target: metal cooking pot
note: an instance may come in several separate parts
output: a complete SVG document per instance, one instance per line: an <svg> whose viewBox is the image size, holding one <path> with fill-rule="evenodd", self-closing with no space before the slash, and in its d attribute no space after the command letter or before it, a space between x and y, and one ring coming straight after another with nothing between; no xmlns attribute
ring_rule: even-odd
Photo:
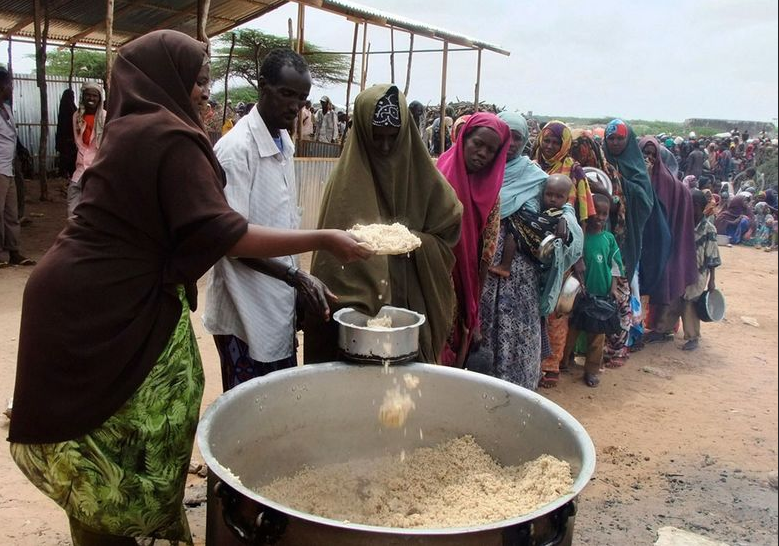
<svg viewBox="0 0 779 546"><path fill-rule="evenodd" d="M701 321L706 322L717 322L724 318L726 307L725 298L721 291L714 289L705 291L696 302L696 311Z"/></svg>
<svg viewBox="0 0 779 546"><path fill-rule="evenodd" d="M595 466L594 446L584 428L562 408L532 391L486 375L447 367L417 363L390 367L390 376L380 366L329 363L292 368L248 381L220 396L206 411L198 427L197 444L213 476L210 492L216 498L214 518L209 517L208 537L214 537L218 526L231 528L233 536L213 538L207 545L230 546L237 544L277 544L283 546L387 546L392 545L445 546L534 546L572 543L576 497L589 481ZM488 453L503 465L516 465L547 453L569 462L575 482L569 492L534 512L495 523L458 528L407 529L362 525L324 518L292 509L262 496L254 490L278 477L292 474L303 467L371 457L437 444L471 433ZM380 429L377 406L398 375L408 372L420 378L421 395L403 430Z"/></svg>
<svg viewBox="0 0 779 546"><path fill-rule="evenodd" d="M540 242L537 253L537 258L543 265L549 265L554 258L555 248L557 246L561 246L563 242L553 234L549 234ZM557 243L556 241L561 241Z"/></svg>
<svg viewBox="0 0 779 546"><path fill-rule="evenodd" d="M612 182L610 178L607 173L600 169L595 167L583 167L582 169L586 177L591 181L596 182L600 184L608 191L609 195L613 195L613 189Z"/></svg>
<svg viewBox="0 0 779 546"><path fill-rule="evenodd" d="M560 315L571 313L573 309L576 297L577 297L581 290L581 284L573 275L569 275L563 283L554 312Z"/></svg>
<svg viewBox="0 0 779 546"><path fill-rule="evenodd" d="M383 306L376 316L389 316L392 320L392 328L367 328L367 320L373 318L350 307L341 309L334 313L333 318L339 325L338 346L350 360L373 362L387 360L391 362L406 361L415 357L418 352L419 329L425 321L425 316L410 310L391 306Z"/></svg>

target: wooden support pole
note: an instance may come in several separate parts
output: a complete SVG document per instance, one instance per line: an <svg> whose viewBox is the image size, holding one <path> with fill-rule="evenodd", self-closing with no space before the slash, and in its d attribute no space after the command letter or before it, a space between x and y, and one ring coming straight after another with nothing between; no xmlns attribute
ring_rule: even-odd
<svg viewBox="0 0 779 546"><path fill-rule="evenodd" d="M368 72L370 57L371 44L369 41L366 53L365 66L364 81L363 88L367 86L367 82Z"/></svg>
<svg viewBox="0 0 779 546"><path fill-rule="evenodd" d="M299 55L304 56L305 54L304 32L305 26L305 5L299 2L298 7L298 32L297 51ZM303 123L301 112L299 109L297 116L296 128L295 132L296 134L296 149L300 149L302 137Z"/></svg>
<svg viewBox="0 0 779 546"><path fill-rule="evenodd" d="M236 35L233 31L231 34L231 44L228 55L226 66L225 78L224 87L224 98L222 126L224 126L225 122L227 121L226 116L227 111L228 91L228 81L229 79L231 62L236 40Z"/></svg>
<svg viewBox="0 0 779 546"><path fill-rule="evenodd" d="M355 22L354 28L353 41L351 56L350 69L347 83L346 96L346 114L349 116L351 88L353 82L356 57L356 52L359 29L359 23Z"/></svg>
<svg viewBox="0 0 779 546"><path fill-rule="evenodd" d="M297 46L296 50L300 55L304 55L304 38L305 16L305 5L299 2L298 7L298 33Z"/></svg>
<svg viewBox="0 0 779 546"><path fill-rule="evenodd" d="M445 151L445 139L446 125L445 127L446 91L447 68L448 60L448 42L444 40L444 48L442 66L441 98L439 117L440 121L439 134L439 156Z"/></svg>
<svg viewBox="0 0 779 546"><path fill-rule="evenodd" d="M478 50L477 68L477 72L475 88L474 113L478 113L480 108L480 101L479 97L480 93L480 78L481 70L482 54L482 50L480 47Z"/></svg>
<svg viewBox="0 0 779 546"><path fill-rule="evenodd" d="M366 64L367 56L366 58L367 38L367 21L363 21L363 40L362 49L361 70L360 91L362 92L365 88L367 74L366 71Z"/></svg>
<svg viewBox="0 0 779 546"><path fill-rule="evenodd" d="M295 44L293 26L292 18L288 18L288 32L289 48L294 50L295 48Z"/></svg>
<svg viewBox="0 0 779 546"><path fill-rule="evenodd" d="M197 27L197 34L196 38L200 41L206 43L208 46L208 51L210 55L210 43L207 32L208 15L210 8L210 0L198 0Z"/></svg>
<svg viewBox="0 0 779 546"><path fill-rule="evenodd" d="M46 160L47 156L47 145L49 132L48 101L46 78L46 51L49 23L49 13L47 0L34 0L34 26L36 57L36 81L40 94L40 124L41 130L40 135L38 161L40 192L40 201L48 201L48 197Z"/></svg>
<svg viewBox="0 0 779 546"><path fill-rule="evenodd" d="M410 36L410 41L408 57L407 66L406 78L404 90L404 94L407 98L408 96L410 84L410 80L412 61L414 41L414 35L412 32Z"/></svg>
<svg viewBox="0 0 779 546"><path fill-rule="evenodd" d="M70 66L68 84L68 88L72 90L72 85L74 74L74 56L75 44L70 45Z"/></svg>
<svg viewBox="0 0 779 546"><path fill-rule="evenodd" d="M113 29L114 7L114 0L106 0L107 5L105 31L106 39L106 70L105 93L107 99L110 89L110 79L113 59L112 52L112 39Z"/></svg>
<svg viewBox="0 0 779 546"><path fill-rule="evenodd" d="M391 83L395 84L395 61L394 32L394 28L390 26L391 38L391 50L390 59L391 79Z"/></svg>

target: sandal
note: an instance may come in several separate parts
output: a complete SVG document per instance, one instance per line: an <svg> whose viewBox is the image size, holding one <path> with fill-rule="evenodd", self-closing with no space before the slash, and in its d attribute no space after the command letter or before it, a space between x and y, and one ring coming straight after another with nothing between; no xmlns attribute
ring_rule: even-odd
<svg viewBox="0 0 779 546"><path fill-rule="evenodd" d="M543 373L543 375L539 383L539 386L547 389L555 387L559 381L560 376L560 372L554 372L548 371Z"/></svg>
<svg viewBox="0 0 779 546"><path fill-rule="evenodd" d="M598 375L587 372L585 372L584 377L584 383L589 387L594 388L598 386L600 382Z"/></svg>
<svg viewBox="0 0 779 546"><path fill-rule="evenodd" d="M6 268L10 266L9 262L5 261L0 261L0 269Z"/></svg>
<svg viewBox="0 0 779 546"><path fill-rule="evenodd" d="M35 261L19 254L11 255L10 263L13 265L27 266L31 266L36 265Z"/></svg>
<svg viewBox="0 0 779 546"><path fill-rule="evenodd" d="M622 357L613 357L604 363L605 367L611 369L620 368L624 366L626 362L626 359Z"/></svg>

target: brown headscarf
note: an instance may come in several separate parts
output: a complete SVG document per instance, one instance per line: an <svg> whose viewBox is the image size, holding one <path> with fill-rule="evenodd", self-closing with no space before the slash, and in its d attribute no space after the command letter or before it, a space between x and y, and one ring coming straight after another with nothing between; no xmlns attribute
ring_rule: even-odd
<svg viewBox="0 0 779 546"><path fill-rule="evenodd" d="M409 256L378 256L343 266L327 253L314 254L312 273L324 281L339 298L338 307L353 307L372 316L385 304L407 308L426 315L427 320L420 333L420 361L437 362L453 321L454 293L450 278L454 260L452 249L459 237L462 207L453 190L435 167L410 119L405 97L392 85L376 85L359 94L355 101L354 126L337 166L330 177L320 211L319 227L349 229L355 224L386 223L400 222L422 239L422 246ZM372 120L378 103L389 91L398 95L401 127L390 156L383 157L372 150ZM304 356L307 362L331 360L337 356L337 340L333 326L310 322L306 316Z"/></svg>
<svg viewBox="0 0 779 546"><path fill-rule="evenodd" d="M72 219L28 279L23 302L13 418L8 439L24 443L50 443L76 438L99 426L129 399L146 377L171 336L182 310L176 286L193 284L247 231L247 221L225 203L221 170L189 97L206 54L205 45L176 31L157 31L144 36L120 49L113 68L109 109L103 142L93 166L85 172L83 199Z"/></svg>

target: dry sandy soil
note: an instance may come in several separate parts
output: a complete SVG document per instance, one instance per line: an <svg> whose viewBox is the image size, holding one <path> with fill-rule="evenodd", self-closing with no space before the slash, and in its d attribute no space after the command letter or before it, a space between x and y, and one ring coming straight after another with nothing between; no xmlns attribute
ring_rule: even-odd
<svg viewBox="0 0 779 546"><path fill-rule="evenodd" d="M660 527L675 526L734 545L777 545L777 495L775 481L777 461L777 254L738 247L721 249L724 264L716 274L729 302L725 321L704 325L702 347L692 354L679 350L680 341L650 346L635 354L623 369L605 371L599 389L588 389L581 381L581 369L564 376L559 387L542 392L576 417L588 430L597 448L597 469L591 484L582 492L574 544L617 545L622 544L653 545ZM0 449L0 545L52 546L70 544L66 518L59 508L27 482L4 449ZM2 402L12 395L22 292L31 268L14 267L0 271L0 396ZM23 229L23 250L34 259L41 257L63 224L66 210L54 187L55 201L42 203L28 198L27 211L33 222ZM209 337L203 331L199 317L193 317L208 377L203 407L219 395L220 383L216 354ZM188 510L197 544L204 542L205 512L203 505ZM204 481L191 475L189 497L197 497ZM0 416L0 434L7 435L8 421ZM741 318L754 318L759 326L747 325ZM33 184L29 184L30 194L38 194Z"/></svg>

